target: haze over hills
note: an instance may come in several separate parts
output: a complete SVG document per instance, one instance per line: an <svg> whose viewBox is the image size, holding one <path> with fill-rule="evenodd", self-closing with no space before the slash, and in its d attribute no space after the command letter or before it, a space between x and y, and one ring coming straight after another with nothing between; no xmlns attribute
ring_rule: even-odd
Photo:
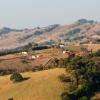
<svg viewBox="0 0 100 100"><path fill-rule="evenodd" d="M92 20L82 19L79 20L72 24L68 25L63 25L63 26L58 24L52 25L45 27L40 28L40 27L35 28L31 29L21 29L23 30L13 29L5 27L1 29L0 30L0 50L3 49L11 49L22 46L26 45L30 42L38 43L43 44L51 44L55 43L60 40L62 40L64 42L86 42L90 41L95 42L100 42L100 23Z"/></svg>

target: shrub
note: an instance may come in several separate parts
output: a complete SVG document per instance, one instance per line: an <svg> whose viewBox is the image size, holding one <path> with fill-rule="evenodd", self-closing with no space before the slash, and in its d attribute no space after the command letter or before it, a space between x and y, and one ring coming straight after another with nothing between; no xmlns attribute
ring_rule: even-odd
<svg viewBox="0 0 100 100"><path fill-rule="evenodd" d="M13 98L9 98L8 100L15 100Z"/></svg>
<svg viewBox="0 0 100 100"><path fill-rule="evenodd" d="M42 35L44 33L41 31L38 31L34 32L34 35Z"/></svg>
<svg viewBox="0 0 100 100"><path fill-rule="evenodd" d="M80 28L76 28L78 29L75 29L71 31L70 31L66 34L70 35L73 35L79 33L80 33L81 29L80 31Z"/></svg>
<svg viewBox="0 0 100 100"><path fill-rule="evenodd" d="M38 71L42 71L43 69L43 65L39 65L37 66L36 66L33 68L32 69L33 72Z"/></svg>
<svg viewBox="0 0 100 100"><path fill-rule="evenodd" d="M71 81L70 77L68 77L64 74L63 74L59 76L59 79L64 82L71 82Z"/></svg>
<svg viewBox="0 0 100 100"><path fill-rule="evenodd" d="M71 100L80 100L80 98L84 96L89 97L90 93L90 90L88 85L84 84L84 85L77 86L79 87L70 92L68 92L68 95ZM82 100L83 100L83 99L82 98ZM87 99L86 98L86 100L87 100ZM89 100L89 99L88 98L88 100Z"/></svg>
<svg viewBox="0 0 100 100"><path fill-rule="evenodd" d="M15 82L19 82L23 80L23 78L21 74L17 73L13 73L10 78L11 81Z"/></svg>
<svg viewBox="0 0 100 100"><path fill-rule="evenodd" d="M61 96L62 100L71 100L67 92L64 92Z"/></svg>
<svg viewBox="0 0 100 100"><path fill-rule="evenodd" d="M89 100L87 96L83 96L78 100Z"/></svg>
<svg viewBox="0 0 100 100"><path fill-rule="evenodd" d="M88 84L82 84L84 85L79 85L76 91L77 92L77 96L80 97L84 95L89 95L90 93L90 88Z"/></svg>
<svg viewBox="0 0 100 100"><path fill-rule="evenodd" d="M99 50L93 54L95 55L93 56L100 57L100 50Z"/></svg>
<svg viewBox="0 0 100 100"><path fill-rule="evenodd" d="M0 72L0 76L2 76L6 75L11 74L16 71L15 69L11 70L10 69L2 70L1 68Z"/></svg>

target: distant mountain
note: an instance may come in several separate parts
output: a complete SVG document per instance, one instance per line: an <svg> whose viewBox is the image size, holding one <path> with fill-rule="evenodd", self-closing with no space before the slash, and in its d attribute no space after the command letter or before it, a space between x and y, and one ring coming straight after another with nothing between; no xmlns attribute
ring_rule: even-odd
<svg viewBox="0 0 100 100"><path fill-rule="evenodd" d="M96 42L100 42L100 23L92 20L82 19L79 20L72 24L68 25L66 25L62 26L58 24L52 25L45 27L40 28L40 27L35 28L31 29L24 29L22 30L12 29L5 27L1 29L0 30L0 49L7 49L14 48L18 47L23 46L29 43L29 42L33 42L43 44L53 44L59 41L60 40L64 42L74 42L72 41L79 42L90 42L88 41Z"/></svg>
<svg viewBox="0 0 100 100"><path fill-rule="evenodd" d="M3 27L5 28L0 29L0 35L3 35L9 33L13 31L14 32L22 32L24 30L12 29L7 27Z"/></svg>
<svg viewBox="0 0 100 100"><path fill-rule="evenodd" d="M82 24L91 23L89 24L97 23L93 20L81 19L80 18L77 22L77 24L82 25Z"/></svg>

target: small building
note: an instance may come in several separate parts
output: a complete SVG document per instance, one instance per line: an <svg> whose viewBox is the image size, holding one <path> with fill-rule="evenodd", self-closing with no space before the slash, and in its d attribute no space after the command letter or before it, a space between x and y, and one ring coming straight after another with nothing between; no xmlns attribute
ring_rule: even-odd
<svg viewBox="0 0 100 100"><path fill-rule="evenodd" d="M20 53L23 55L29 55L27 54L29 53L25 52Z"/></svg>
<svg viewBox="0 0 100 100"><path fill-rule="evenodd" d="M66 54L67 52L68 51L63 51L63 54Z"/></svg>
<svg viewBox="0 0 100 100"><path fill-rule="evenodd" d="M64 45L62 44L58 46L61 48L64 48Z"/></svg>
<svg viewBox="0 0 100 100"><path fill-rule="evenodd" d="M32 59L36 59L36 56L31 56Z"/></svg>

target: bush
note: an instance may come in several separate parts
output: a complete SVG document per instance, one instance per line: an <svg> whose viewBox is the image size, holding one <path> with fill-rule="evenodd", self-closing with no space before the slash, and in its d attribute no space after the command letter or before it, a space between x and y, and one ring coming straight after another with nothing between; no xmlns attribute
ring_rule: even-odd
<svg viewBox="0 0 100 100"><path fill-rule="evenodd" d="M43 69L43 65L39 65L37 66L36 66L33 68L32 69L33 72L38 71L42 71Z"/></svg>
<svg viewBox="0 0 100 100"><path fill-rule="evenodd" d="M79 99L80 100L89 100L88 97L84 96Z"/></svg>
<svg viewBox="0 0 100 100"><path fill-rule="evenodd" d="M90 88L88 84L82 84L84 85L79 85L76 91L77 92L77 96L80 97L84 95L88 95L87 96L89 95L91 91L90 92Z"/></svg>
<svg viewBox="0 0 100 100"><path fill-rule="evenodd" d="M23 80L23 78L21 74L19 73L13 73L10 78L11 81L15 82L19 82Z"/></svg>
<svg viewBox="0 0 100 100"><path fill-rule="evenodd" d="M83 95L84 96L87 96L85 97L89 96L90 92L89 90L89 86L85 84L84 85L80 85L77 89L72 91L72 92L64 93L62 94L62 99L62 100L90 100L88 99L84 99ZM63 99L64 98L66 98L66 99ZM70 98L68 99L67 98Z"/></svg>
<svg viewBox="0 0 100 100"><path fill-rule="evenodd" d="M93 56L100 57L100 50L99 50L93 54L95 55Z"/></svg>
<svg viewBox="0 0 100 100"><path fill-rule="evenodd" d="M0 76L8 75L13 73L17 70L13 69L12 70L8 69L2 70L1 68L0 72Z"/></svg>
<svg viewBox="0 0 100 100"><path fill-rule="evenodd" d="M68 77L64 74L63 74L59 76L59 79L64 82L71 82L71 81L70 77Z"/></svg>
<svg viewBox="0 0 100 100"><path fill-rule="evenodd" d="M9 98L8 100L15 100L13 98Z"/></svg>
<svg viewBox="0 0 100 100"><path fill-rule="evenodd" d="M61 96L62 100L71 100L70 97L69 97L67 92L64 92Z"/></svg>

